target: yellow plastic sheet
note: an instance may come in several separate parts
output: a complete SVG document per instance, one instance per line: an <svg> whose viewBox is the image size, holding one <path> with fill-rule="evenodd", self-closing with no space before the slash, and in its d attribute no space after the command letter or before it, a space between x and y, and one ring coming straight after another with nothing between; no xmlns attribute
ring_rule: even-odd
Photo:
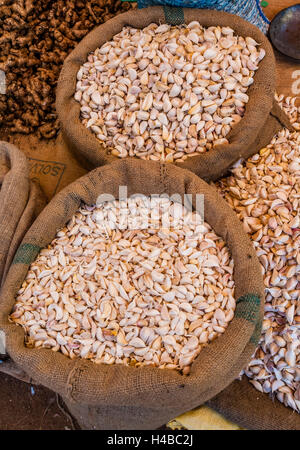
<svg viewBox="0 0 300 450"><path fill-rule="evenodd" d="M189 430L242 430L239 426L227 420L222 416L210 408L202 406L196 409L179 416L175 420L168 422L168 427L173 429L177 429L182 427Z"/></svg>

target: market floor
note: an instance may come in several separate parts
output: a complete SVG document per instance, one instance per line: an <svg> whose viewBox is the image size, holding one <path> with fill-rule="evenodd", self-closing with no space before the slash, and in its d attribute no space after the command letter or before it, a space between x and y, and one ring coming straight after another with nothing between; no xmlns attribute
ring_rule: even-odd
<svg viewBox="0 0 300 450"><path fill-rule="evenodd" d="M0 384L1 388L0 403L0 430L66 430L79 429L78 425L71 417L65 408L60 398L53 392L41 386L32 386L2 373L0 373Z"/></svg>
<svg viewBox="0 0 300 450"><path fill-rule="evenodd" d="M79 428L75 421L71 417L56 394L41 386L32 386L7 375L0 373L0 430L70 430ZM295 95L291 87L295 84L295 71L299 68L298 63L291 59L285 57L276 52L277 68L277 91L286 95ZM269 19L272 19L276 13L282 9L298 2L294 0L269 0L265 12Z"/></svg>

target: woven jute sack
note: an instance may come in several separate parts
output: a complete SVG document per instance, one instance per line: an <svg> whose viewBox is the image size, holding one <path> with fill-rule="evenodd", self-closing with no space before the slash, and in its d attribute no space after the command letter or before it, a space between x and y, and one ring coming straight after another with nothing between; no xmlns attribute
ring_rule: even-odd
<svg viewBox="0 0 300 450"><path fill-rule="evenodd" d="M206 404L230 420L246 429L261 430L300 430L300 414L280 402L276 399L267 394L257 391L249 381L246 376L242 376L242 380L236 380L215 397Z"/></svg>
<svg viewBox="0 0 300 450"><path fill-rule="evenodd" d="M24 154L16 146L0 140L0 241L0 285L2 285L16 251L20 244L25 234L28 230L37 216L41 211L46 203L44 195L38 185L29 179L29 169L28 162Z"/></svg>
<svg viewBox="0 0 300 450"><path fill-rule="evenodd" d="M5 332L7 351L12 360L34 380L61 395L72 413L83 428L112 429L138 429L157 428L176 416L201 404L214 396L231 383L248 362L257 344L260 335L263 311L264 291L260 266L252 245L235 214L213 187L209 185L189 171L167 164L157 162L126 159L94 170L67 187L54 197L30 228L16 254L3 288L0 300L0 328ZM45 248L54 238L57 231L66 224L83 202L89 205L95 204L100 194L111 194L118 200L119 186L128 186L128 196L139 193L146 195L159 194L178 195L192 194L194 209L196 205L196 194L204 194L204 218L226 242L234 260L235 294L237 305L234 318L221 336L202 350L192 365L190 375L183 375L174 370L151 367L134 368L121 365L96 364L85 359L70 359L63 354L46 349L33 349L24 347L24 332L22 328L8 321L8 317L12 310L16 295L27 273L29 265L34 261L40 249Z"/></svg>
<svg viewBox="0 0 300 450"><path fill-rule="evenodd" d="M80 105L74 98L77 73L81 65L85 63L90 52L112 39L114 35L120 32L124 26L143 28L152 23L187 24L195 20L207 27L215 25L232 27L238 35L253 37L267 52L254 76L254 82L249 88L248 93L250 98L243 119L236 125L232 129L228 136L229 144L217 146L213 149L197 156L187 158L184 162L176 163L179 167L188 169L207 181L216 179L226 173L228 168L240 158L247 158L269 143L278 130L284 126L290 127L289 120L274 101L275 81L275 57L271 46L267 38L258 28L239 17L228 13L217 11L186 8L174 8L157 6L128 12L117 16L96 28L84 38L67 58L64 63L58 82L56 97L56 107L63 134L69 147L84 165L88 168L98 167L114 161L117 157L109 154L95 135L82 124L80 118Z"/></svg>

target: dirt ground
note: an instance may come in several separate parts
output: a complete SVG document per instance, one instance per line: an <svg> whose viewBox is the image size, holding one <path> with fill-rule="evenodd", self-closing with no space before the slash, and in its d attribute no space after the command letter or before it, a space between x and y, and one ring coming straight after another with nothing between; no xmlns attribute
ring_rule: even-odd
<svg viewBox="0 0 300 450"><path fill-rule="evenodd" d="M68 413L59 397L51 391L41 386L33 386L27 383L22 382L0 372L0 430L67 430L80 429Z"/></svg>
<svg viewBox="0 0 300 450"><path fill-rule="evenodd" d="M5 374L0 373L0 430L71 430L79 427L66 410L58 396L44 387L31 385L15 379ZM30 159L32 178L38 178L46 194L49 199L59 190L86 172L75 160L66 148L60 136L55 140L44 142L38 141L35 136L0 136L0 140L6 138L23 150ZM286 95L295 95L299 93L295 86L296 79L300 73L300 63L276 52L277 68L277 91ZM282 9L298 2L287 0L270 0L265 12L270 20ZM56 168L55 172L58 176L55 180L50 177L52 166Z"/></svg>

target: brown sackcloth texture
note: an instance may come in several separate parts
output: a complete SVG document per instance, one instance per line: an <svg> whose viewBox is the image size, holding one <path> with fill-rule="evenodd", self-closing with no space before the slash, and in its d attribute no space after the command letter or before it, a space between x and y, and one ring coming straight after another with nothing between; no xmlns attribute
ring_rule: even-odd
<svg viewBox="0 0 300 450"><path fill-rule="evenodd" d="M0 354L1 361L2 361L0 365L0 372L11 376L21 381L23 381L27 383L31 383L33 382L27 374L21 369L7 356L1 356Z"/></svg>
<svg viewBox="0 0 300 450"><path fill-rule="evenodd" d="M14 233L6 259L6 262L3 275L3 279L5 279L14 256L16 251L20 244L26 232L36 218L45 206L46 204L45 198L39 186L36 182L30 180L29 187L28 197L26 205L21 217L20 218Z"/></svg>
<svg viewBox="0 0 300 450"><path fill-rule="evenodd" d="M20 369L26 372L30 378L62 395L68 406L81 425L88 428L111 429L136 429L157 428L176 416L198 406L214 396L230 384L249 361L259 339L263 312L264 290L260 266L254 250L237 217L215 189L190 172L169 164L133 159L126 159L94 170L68 186L53 198L34 223L24 238L15 256L1 293L0 302L0 328L5 332L7 352ZM174 370L149 367L136 368L119 365L99 365L83 359L72 360L60 353L45 349L32 349L24 347L24 330L8 320L18 291L27 273L30 263L34 261L39 251L50 243L58 230L65 225L78 209L81 203L94 204L100 194L111 194L117 199L121 185L128 187L128 196L138 192L145 195L158 194L203 194L205 219L228 245L235 263L234 274L237 304L234 318L223 335L204 348L193 363L190 375L185 376ZM195 195L193 195L193 206L195 207Z"/></svg>
<svg viewBox="0 0 300 450"><path fill-rule="evenodd" d="M187 25L191 21L197 20L204 26L208 27L213 25L230 26L238 35L252 37L267 51L254 77L254 83L249 87L248 92L250 98L246 108L244 118L236 125L232 129L228 136L229 144L221 145L205 153L192 157L181 163L175 163L180 167L188 169L207 181L216 179L226 173L228 168L240 158L247 158L269 143L278 130L284 126L291 128L287 117L274 101L275 83L275 57L271 46L267 38L258 28L237 16L227 13L218 11L190 9L178 9L184 12L184 21ZM160 23L166 23L163 7L151 7L136 11L132 11L119 15L96 28L86 36L65 60L58 82L56 101L56 106L63 134L70 149L87 168L92 168L109 163L119 158L112 155L107 155L107 151L93 133L88 130L80 121L80 104L74 100L77 73L81 65L87 61L88 54L110 40L126 26L142 28L153 22ZM179 13L177 8L168 8L167 18L168 22L175 23Z"/></svg>
<svg viewBox="0 0 300 450"><path fill-rule="evenodd" d="M215 397L206 404L235 423L247 429L262 430L300 430L300 414L279 402L276 398L272 399L266 394L260 392L253 387L245 375L241 380L236 380Z"/></svg>
<svg viewBox="0 0 300 450"><path fill-rule="evenodd" d="M45 199L38 185L29 179L29 171L27 159L23 153L16 147L3 141L0 141L0 233L0 286L3 282L15 253L25 234L37 216L45 205Z"/></svg>

